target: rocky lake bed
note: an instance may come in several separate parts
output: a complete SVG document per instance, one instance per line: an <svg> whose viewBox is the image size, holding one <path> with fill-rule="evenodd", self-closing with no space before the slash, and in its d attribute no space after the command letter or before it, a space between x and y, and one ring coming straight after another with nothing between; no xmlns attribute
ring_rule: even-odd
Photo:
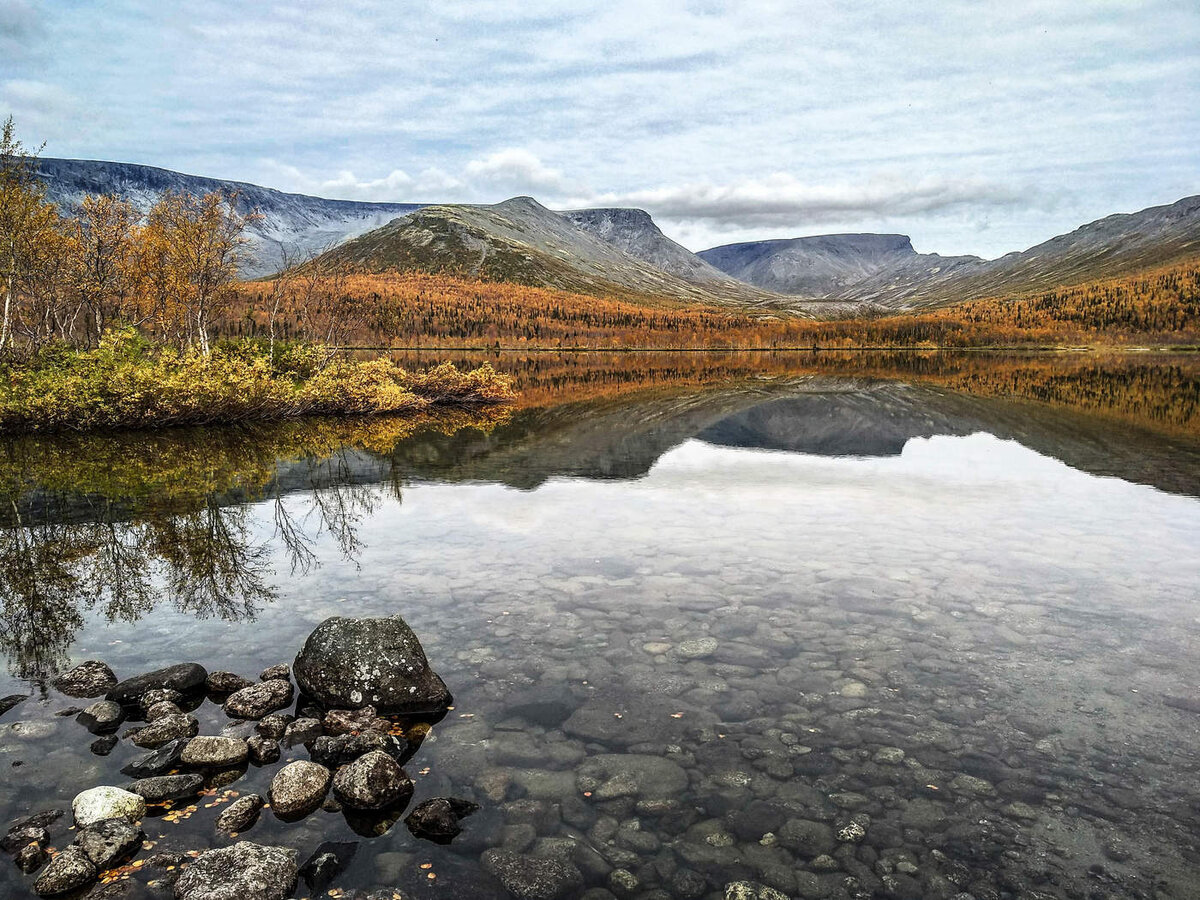
<svg viewBox="0 0 1200 900"><path fill-rule="evenodd" d="M614 473L638 451L627 435L588 442L576 460L563 461L561 432L542 448L513 447L504 479L480 477L478 440L468 446L463 479L446 472L447 445L414 444L411 459L442 461L438 477L366 478L360 457L346 456L309 489L231 502L224 526L268 563L274 598L244 610L190 607L163 597L135 615L98 606L32 618L28 634L66 628L68 648L40 671L0 676L1 895L196 900L460 898L710 900L801 898L932 900L1184 900L1200 893L1200 610L1200 499L1115 477L1091 475L1013 440L980 433L906 438L901 452L834 453L720 444L710 423L703 437L673 437L643 473ZM279 540L280 509L312 527L315 564L303 568ZM1183 471L1194 457L1164 449ZM332 524L330 506L352 512Z"/></svg>

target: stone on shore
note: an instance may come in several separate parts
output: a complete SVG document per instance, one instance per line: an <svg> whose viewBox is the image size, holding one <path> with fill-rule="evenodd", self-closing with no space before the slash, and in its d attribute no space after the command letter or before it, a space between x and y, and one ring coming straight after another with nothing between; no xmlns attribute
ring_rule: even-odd
<svg viewBox="0 0 1200 900"><path fill-rule="evenodd" d="M111 786L100 786L82 792L75 797L72 803L75 824L81 828L111 818L140 819L145 813L146 807L144 798L137 794Z"/></svg>
<svg viewBox="0 0 1200 900"><path fill-rule="evenodd" d="M180 876L175 885L174 895L177 900L284 900L292 895L297 883L297 851L288 848L265 846L243 841L229 847L211 850L201 854Z"/></svg>
<svg viewBox="0 0 1200 900"><path fill-rule="evenodd" d="M259 794L252 794L238 798L232 803L217 817L216 827L220 830L230 834L234 834L245 831L254 825L257 820L265 802Z"/></svg>
<svg viewBox="0 0 1200 900"><path fill-rule="evenodd" d="M290 763L279 770L272 780L269 791L270 805L277 816L284 819L299 818L317 809L324 801L332 777L329 770L314 762L301 760Z"/></svg>
<svg viewBox="0 0 1200 900"><path fill-rule="evenodd" d="M98 875L97 869L83 850L75 846L69 846L50 861L34 883L34 890L40 897L52 897L74 892L94 882Z"/></svg>
<svg viewBox="0 0 1200 900"><path fill-rule="evenodd" d="M149 803L160 803L172 800L184 799L197 796L203 788L205 780L198 774L177 774L156 776L140 779L130 784L128 790L141 796Z"/></svg>
<svg viewBox="0 0 1200 900"><path fill-rule="evenodd" d="M232 718L255 720L290 706L294 698L294 690L291 682L283 679L274 679L254 684L239 690L228 697L223 706L225 713Z"/></svg>
<svg viewBox="0 0 1200 900"><path fill-rule="evenodd" d="M79 830L74 842L86 855L97 870L104 871L133 855L141 848L144 837L144 831L125 818L114 818L101 821Z"/></svg>
<svg viewBox="0 0 1200 900"><path fill-rule="evenodd" d="M443 681L431 670L418 638L400 616L393 617L356 619L333 617L320 624L310 635L295 661L293 670L297 683L303 691L327 708L355 709L370 705L385 713L424 713L442 710L453 701Z"/></svg>
<svg viewBox="0 0 1200 900"><path fill-rule="evenodd" d="M91 660L81 663L53 679L52 684L59 691L69 696L79 698L94 698L101 697L119 683L116 676L108 665L101 661Z"/></svg>
<svg viewBox="0 0 1200 900"><path fill-rule="evenodd" d="M336 799L345 806L358 810L378 810L408 802L413 793L413 783L400 765L387 753L376 750L368 753L339 769L333 779L333 789Z"/></svg>
<svg viewBox="0 0 1200 900"><path fill-rule="evenodd" d="M247 742L239 738L216 736L201 736L190 739L183 751L180 760L183 765L201 768L227 768L239 765L247 761L249 753Z"/></svg>
<svg viewBox="0 0 1200 900"><path fill-rule="evenodd" d="M175 691L182 695L193 693L204 689L207 678L207 671L201 666L194 663L184 663L135 676L117 684L108 691L106 698L127 706L136 705L142 696L153 690L159 689Z"/></svg>

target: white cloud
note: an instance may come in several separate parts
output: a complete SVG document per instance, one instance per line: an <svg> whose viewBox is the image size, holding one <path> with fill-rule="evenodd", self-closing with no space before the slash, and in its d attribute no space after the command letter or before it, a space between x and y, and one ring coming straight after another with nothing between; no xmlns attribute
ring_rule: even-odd
<svg viewBox="0 0 1200 900"><path fill-rule="evenodd" d="M507 191L558 195L577 188L558 170L545 165L535 154L523 148L506 148L492 153L483 158L470 161L465 167L465 178L480 190L495 189Z"/></svg>
<svg viewBox="0 0 1200 900"><path fill-rule="evenodd" d="M735 227L792 225L797 226L843 221L856 216L873 218L941 212L958 207L1017 207L1043 200L1034 192L981 179L928 177L912 178L896 174L876 176L857 183L814 184L787 173L773 173L765 176L723 184L700 182L621 193L609 193L590 198L579 205L638 206L670 219L710 222L717 225Z"/></svg>

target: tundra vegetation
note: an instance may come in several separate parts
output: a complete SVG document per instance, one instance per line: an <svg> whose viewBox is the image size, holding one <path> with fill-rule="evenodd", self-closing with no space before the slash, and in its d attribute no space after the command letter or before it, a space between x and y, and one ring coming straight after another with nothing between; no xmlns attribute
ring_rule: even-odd
<svg viewBox="0 0 1200 900"><path fill-rule="evenodd" d="M216 192L200 196L166 192L144 216L129 202L109 196L87 197L73 216L64 216L48 201L37 173L37 154L16 141L11 117L0 132L0 271L4 280L0 321L0 431L196 424L321 415L412 413L432 405L493 403L509 399L508 381L488 367L465 373L447 365L412 374L388 359L352 360L333 350L355 317L343 306L342 274L319 264L292 266L272 284L272 291L287 286L294 320L287 343L277 342L272 314L260 340L220 341L220 323L227 321L248 243L246 229L256 214L240 210L237 196Z"/></svg>

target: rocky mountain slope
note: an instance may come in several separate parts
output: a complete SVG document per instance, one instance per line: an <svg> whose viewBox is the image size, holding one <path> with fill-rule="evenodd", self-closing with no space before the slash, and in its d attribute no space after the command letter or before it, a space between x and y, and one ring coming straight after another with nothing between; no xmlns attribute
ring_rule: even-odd
<svg viewBox="0 0 1200 900"><path fill-rule="evenodd" d="M576 225L572 218L551 211L530 197L518 197L493 205L445 205L425 207L331 250L327 256L370 272L421 271L555 288L589 294L656 296L682 301L735 305L775 305L784 298L717 274L714 279L691 281L667 271Z"/></svg>
<svg viewBox="0 0 1200 900"><path fill-rule="evenodd" d="M253 277L278 271L282 248L295 255L324 249L347 238L369 231L419 208L420 204L363 202L326 199L283 192L246 183L183 174L151 166L89 160L42 158L39 162L41 176L46 186L48 198L68 214L87 195L114 195L128 200L144 213L166 191L202 194L214 191L237 191L242 210L258 209L263 218L251 227L253 261L242 269L244 276Z"/></svg>
<svg viewBox="0 0 1200 900"><path fill-rule="evenodd" d="M879 274L903 271L912 273L913 277L928 276L980 260L975 257L942 257L935 254L917 254L907 236L896 234L836 234L791 239L773 240L726 245L702 251L699 257L732 277L780 293L820 299L841 298L853 292L854 286Z"/></svg>
<svg viewBox="0 0 1200 900"><path fill-rule="evenodd" d="M732 280L730 275L714 267L681 245L666 237L646 211L634 208L596 208L563 211L559 213L583 230L617 247L630 255L647 262L664 271L688 281L699 283L726 283Z"/></svg>
<svg viewBox="0 0 1200 900"><path fill-rule="evenodd" d="M1170 205L1150 208L1135 213L1110 216L1025 250L991 260L968 256L949 257L916 253L907 237L900 235L836 235L727 245L700 252L699 256L727 274L766 289L827 302L838 309L906 310L941 306L972 299L1016 295L1076 284L1093 279L1126 275L1200 255L1200 196L1192 196Z"/></svg>

